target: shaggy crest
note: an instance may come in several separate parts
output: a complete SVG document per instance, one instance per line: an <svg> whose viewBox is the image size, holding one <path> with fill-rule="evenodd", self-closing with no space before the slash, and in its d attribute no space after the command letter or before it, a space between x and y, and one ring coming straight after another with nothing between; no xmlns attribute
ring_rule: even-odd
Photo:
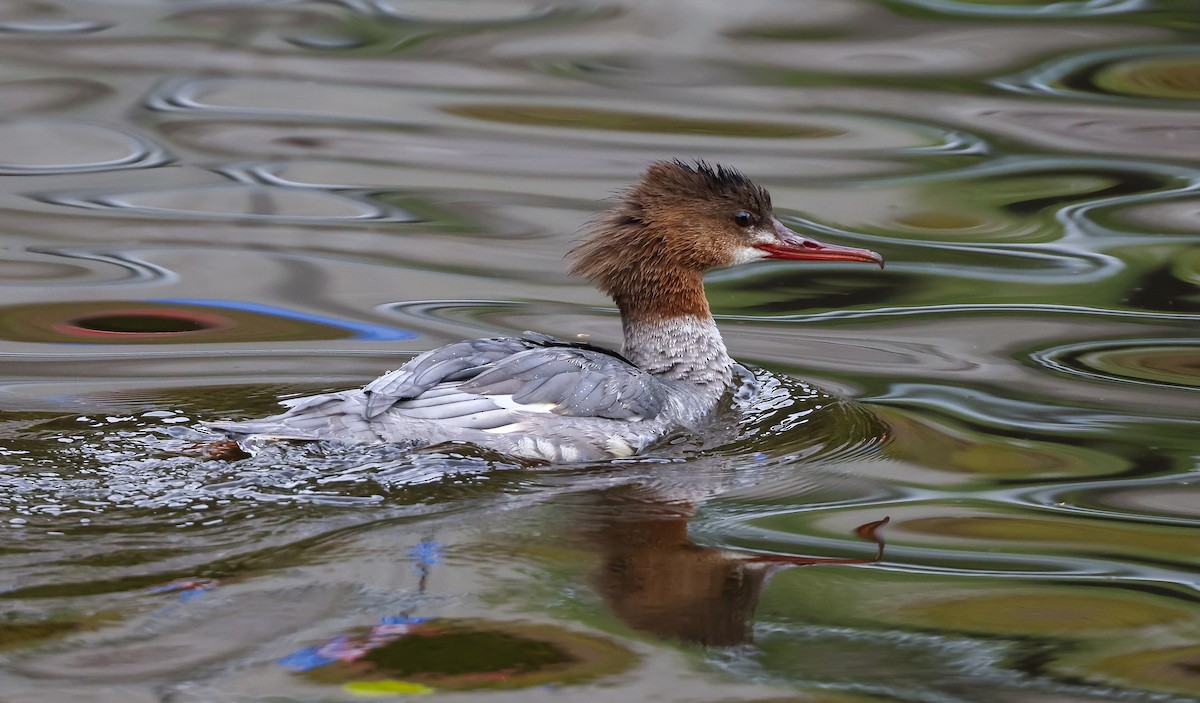
<svg viewBox="0 0 1200 703"><path fill-rule="evenodd" d="M641 182L632 188L627 195L636 195L648 188L673 197L687 200L722 201L759 212L769 212L771 208L770 194L736 169L699 160L691 164L678 160L655 162L648 169Z"/></svg>

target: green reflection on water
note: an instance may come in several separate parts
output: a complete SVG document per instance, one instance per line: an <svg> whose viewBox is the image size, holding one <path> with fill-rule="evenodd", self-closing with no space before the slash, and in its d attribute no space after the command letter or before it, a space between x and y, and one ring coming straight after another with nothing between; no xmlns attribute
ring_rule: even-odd
<svg viewBox="0 0 1200 703"><path fill-rule="evenodd" d="M959 473L988 478L992 480L1043 479L1054 477L1080 477L1119 473L1129 468L1129 462L1111 453L1057 442L1021 437L1011 437L989 434L962 426L943 419L939 420L892 408L877 408L877 412L889 427L891 437L884 451L887 457L940 472Z"/></svg>
<svg viewBox="0 0 1200 703"><path fill-rule="evenodd" d="M1165 346L1145 345L1139 346L1134 341L1123 345L1115 345L1111 348L1080 354L1077 360L1081 365L1107 374L1111 377L1150 381L1187 387L1200 387L1200 344L1184 344Z"/></svg>
<svg viewBox="0 0 1200 703"><path fill-rule="evenodd" d="M1181 693L1185 695L1196 695L1200 690L1200 646L1184 645L1137 651L1125 651L1092 664L1091 670L1115 682Z"/></svg>
<svg viewBox="0 0 1200 703"><path fill-rule="evenodd" d="M1193 667L1198 651L1192 643L1200 632L1200 617L1190 602L1128 589L1023 580L1019 585L925 574L828 568L795 570L779 575L762 600L761 616L788 627L809 627L809 637L767 637L758 660L769 671L815 678L881 683L907 680L917 689L924 688L909 678L916 671L952 680L954 667L938 650L958 652L974 663L1017 675L1027 673L1061 679L1195 694L1200 689ZM901 646L907 634L928 638L923 646ZM859 630L860 636L842 640L843 627ZM903 661L904 654L916 657L923 665ZM848 660L845 666L833 664L839 657Z"/></svg>
<svg viewBox="0 0 1200 703"><path fill-rule="evenodd" d="M102 613L85 616L63 613L55 613L44 616L35 616L11 611L0 613L0 652L34 646L53 640L92 630L120 620L119 616L114 613Z"/></svg>
<svg viewBox="0 0 1200 703"><path fill-rule="evenodd" d="M1054 214L1062 206L1121 189L1121 180L1111 172L1049 169L1032 173L1008 173L959 178L948 184L939 180L916 186L909 208L885 222L867 224L867 230L877 234L902 240L917 239L936 241L1045 243L1061 238L1062 228ZM926 250L922 258L937 260L939 252Z"/></svg>
<svg viewBox="0 0 1200 703"><path fill-rule="evenodd" d="M548 624L505 621L435 619L412 627L413 631L367 651L364 655L350 662L337 662L308 671L306 677L323 684L337 683L404 680L444 690L515 689L549 685L582 684L624 671L637 663L638 656L618 643L605 637L571 631ZM349 636L366 638L366 631Z"/></svg>
<svg viewBox="0 0 1200 703"><path fill-rule="evenodd" d="M1028 634L1033 635L1081 633L1097 630L1147 628L1162 625L1196 622L1195 612L1188 609L1126 592L1114 590L1049 588L1042 591L1021 588L961 597L950 594L943 594L923 602L912 603L896 609L896 621L928 628L961 630L1012 635Z"/></svg>
<svg viewBox="0 0 1200 703"><path fill-rule="evenodd" d="M1117 62L1102 69L1094 76L1095 86L1111 92L1148 97L1195 100L1200 100L1200 57L1192 56L1133 59Z"/></svg>

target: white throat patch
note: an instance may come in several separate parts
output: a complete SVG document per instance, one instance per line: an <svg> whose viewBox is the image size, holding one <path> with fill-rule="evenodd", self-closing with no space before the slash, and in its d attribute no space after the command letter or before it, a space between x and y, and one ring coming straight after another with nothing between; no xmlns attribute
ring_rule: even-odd
<svg viewBox="0 0 1200 703"><path fill-rule="evenodd" d="M767 252L752 246L739 246L734 250L732 260L729 266L735 266L761 260L768 256Z"/></svg>

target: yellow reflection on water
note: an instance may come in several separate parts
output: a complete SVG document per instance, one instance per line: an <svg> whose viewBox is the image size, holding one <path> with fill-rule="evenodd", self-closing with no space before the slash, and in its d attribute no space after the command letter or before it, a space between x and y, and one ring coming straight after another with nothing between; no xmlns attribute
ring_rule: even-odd
<svg viewBox="0 0 1200 703"><path fill-rule="evenodd" d="M1112 92L1145 97L1200 100L1200 57L1192 56L1160 57L1121 61L1098 72L1094 78L1098 86Z"/></svg>

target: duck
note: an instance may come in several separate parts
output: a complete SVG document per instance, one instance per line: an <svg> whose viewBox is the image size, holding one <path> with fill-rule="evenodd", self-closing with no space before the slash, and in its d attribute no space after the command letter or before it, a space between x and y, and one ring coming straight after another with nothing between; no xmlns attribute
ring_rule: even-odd
<svg viewBox="0 0 1200 703"><path fill-rule="evenodd" d="M207 425L243 447L262 440L330 441L349 444L387 443L415 449L462 442L519 459L563 463L618 459L646 453L668 438L699 433L733 390L734 366L706 299L703 277L710 270L769 260L884 263L875 251L821 242L787 228L774 213L769 192L734 168L697 161L668 160L651 163L637 183L618 195L613 206L592 221L586 236L570 253L570 273L586 278L611 298L620 312L624 342L621 352L534 332L461 341L427 351L360 388L284 400L285 413L243 422L214 422Z"/></svg>

